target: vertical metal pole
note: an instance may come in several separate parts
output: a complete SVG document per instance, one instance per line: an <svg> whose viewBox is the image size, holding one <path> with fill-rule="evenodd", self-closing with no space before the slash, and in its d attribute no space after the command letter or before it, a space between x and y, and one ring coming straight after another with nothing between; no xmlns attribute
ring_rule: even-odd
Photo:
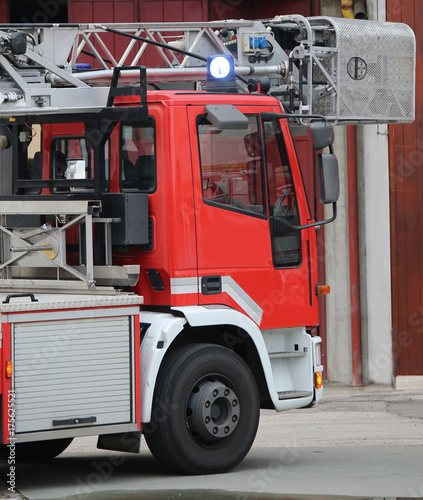
<svg viewBox="0 0 423 500"><path fill-rule="evenodd" d="M361 334L360 281L359 252L358 208L357 164L357 151L356 126L347 126L347 133L348 185L348 211L349 233L349 251L350 273L350 293L351 315L351 334L352 356L352 385L357 386L362 386L362 357Z"/></svg>
<svg viewBox="0 0 423 500"><path fill-rule="evenodd" d="M86 266L87 270L86 274L88 285L94 285L94 275L93 268L94 264L93 259L93 242L92 219L92 214L86 214L85 219L86 253Z"/></svg>

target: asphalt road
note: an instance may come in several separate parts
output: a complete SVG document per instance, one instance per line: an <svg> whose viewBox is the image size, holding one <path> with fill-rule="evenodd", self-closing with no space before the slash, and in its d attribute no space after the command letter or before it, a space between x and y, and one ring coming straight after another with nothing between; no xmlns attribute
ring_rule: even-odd
<svg viewBox="0 0 423 500"><path fill-rule="evenodd" d="M416 391L398 391L381 387L353 388L330 385L325 388L324 401L314 408L280 413L263 411L259 430L254 446L244 461L232 473L210 476L177 476L166 473L154 460L145 445L140 455L116 453L95 449L96 438L78 438L60 457L49 463L18 466L16 473L16 485L22 496L7 493L7 489L0 489L0 498L26 498L30 500L67 498L72 500L199 499L211 500L232 499L236 500L298 498L385 498L423 498L423 393ZM4 463L0 468L1 477L7 480L8 466Z"/></svg>

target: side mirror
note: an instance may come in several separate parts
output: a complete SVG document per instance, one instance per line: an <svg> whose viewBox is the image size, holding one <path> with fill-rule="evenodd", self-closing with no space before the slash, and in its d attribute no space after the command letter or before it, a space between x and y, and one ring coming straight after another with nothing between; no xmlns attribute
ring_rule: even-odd
<svg viewBox="0 0 423 500"><path fill-rule="evenodd" d="M312 133L313 141L315 150L319 150L332 145L334 141L334 133L333 126L329 122L321 121L311 122L310 126Z"/></svg>
<svg viewBox="0 0 423 500"><path fill-rule="evenodd" d="M320 202L323 204L332 204L338 201L340 191L339 182L339 173L337 157L333 154L325 154L323 153L318 155L319 189L320 187Z"/></svg>

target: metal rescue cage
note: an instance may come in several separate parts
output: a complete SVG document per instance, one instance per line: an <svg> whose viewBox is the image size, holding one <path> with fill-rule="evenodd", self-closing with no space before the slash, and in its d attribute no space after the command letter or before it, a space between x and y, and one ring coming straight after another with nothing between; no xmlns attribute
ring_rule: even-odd
<svg viewBox="0 0 423 500"><path fill-rule="evenodd" d="M414 119L415 95L415 39L413 31L405 24L365 21L337 18L309 19L315 30L319 23L325 23L328 27L324 32L332 34L333 40L330 44L338 48L337 65L333 70L333 76L336 76L337 87L336 100L329 96L313 101L313 112L327 116L333 115L337 119L345 121L366 121L366 117L379 122L398 122ZM323 71L320 73L316 65L315 79L323 75ZM313 51L317 52L319 48L315 47Z"/></svg>

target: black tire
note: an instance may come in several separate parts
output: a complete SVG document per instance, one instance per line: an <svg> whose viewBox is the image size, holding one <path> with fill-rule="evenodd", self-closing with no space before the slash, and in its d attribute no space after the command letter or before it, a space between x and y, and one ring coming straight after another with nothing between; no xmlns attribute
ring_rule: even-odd
<svg viewBox="0 0 423 500"><path fill-rule="evenodd" d="M154 397L151 422L145 426L144 432L146 441L152 453L159 462L167 468L179 473L194 474L206 474L227 472L241 462L251 447L257 431L259 418L259 396L254 377L246 364L238 355L226 348L210 344L194 344L181 347L170 353L165 359L159 373Z"/></svg>
<svg viewBox="0 0 423 500"><path fill-rule="evenodd" d="M70 445L74 438L63 438L59 439L24 443L16 443L15 448L15 459L17 463L33 462L48 461L53 459L62 453ZM1 449L0 456L2 460L6 460L9 455L9 448L5 445L1 445Z"/></svg>

